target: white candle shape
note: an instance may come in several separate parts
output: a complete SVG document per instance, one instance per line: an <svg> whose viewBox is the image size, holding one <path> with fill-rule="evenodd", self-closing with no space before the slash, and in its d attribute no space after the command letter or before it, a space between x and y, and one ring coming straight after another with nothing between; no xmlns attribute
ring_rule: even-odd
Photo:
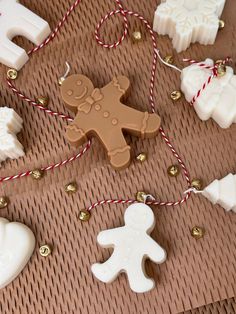
<svg viewBox="0 0 236 314"><path fill-rule="evenodd" d="M12 109L5 107L1 107L0 110L0 162L5 160L8 158L15 159L20 157L24 155L23 147L21 143L17 140L16 134L20 131L22 127L23 121L19 115Z"/></svg>
<svg viewBox="0 0 236 314"><path fill-rule="evenodd" d="M236 123L236 77L232 68L227 66L225 75L221 77L215 77L206 87L199 96L194 104L194 108L201 120L205 121L211 118L217 122L221 128L229 128L232 123ZM183 69L181 75L181 89L183 92L187 101L190 102L197 93L212 74L212 70L202 68L195 64L193 64ZM207 59L203 62L207 65L212 66L214 65L214 61L210 59Z"/></svg>
<svg viewBox="0 0 236 314"><path fill-rule="evenodd" d="M153 28L159 35L168 35L172 40L174 48L179 52L186 50L190 45L192 43L198 42L205 45L214 44L219 27L219 18L221 15L225 4L225 0L162 0L155 13Z"/></svg>
<svg viewBox="0 0 236 314"><path fill-rule="evenodd" d="M28 56L24 49L21 48L15 44L11 41L15 36L20 35L25 37L36 45L41 44L47 37L50 33L50 28L47 22L22 5L20 4L18 0L0 0L0 62L7 66L15 69L19 71L28 60Z"/></svg>
<svg viewBox="0 0 236 314"><path fill-rule="evenodd" d="M148 278L145 273L145 259L149 258L156 263L163 263L166 258L166 252L149 236L155 225L155 217L150 207L144 204L138 203L140 204L134 204L128 207L125 213L125 226L119 228L102 231L97 238L98 243L105 248L113 248L114 250L113 254L105 263L92 265L92 271L96 278L105 283L108 283L114 281L120 272L126 272L130 286L133 291L137 293L141 293L146 292L154 288L155 284L153 280Z"/></svg>
<svg viewBox="0 0 236 314"><path fill-rule="evenodd" d="M35 246L35 238L31 230L26 226L20 223L14 222L10 223L7 219L0 218L0 289L4 288L16 278L24 268L28 262L33 253Z"/></svg>
<svg viewBox="0 0 236 314"><path fill-rule="evenodd" d="M202 195L204 196L215 205L215 204L219 204L221 206L227 211L231 211L231 210L236 213L236 175L230 174L227 175L227 176L220 180L215 180L208 186L202 191Z"/></svg>

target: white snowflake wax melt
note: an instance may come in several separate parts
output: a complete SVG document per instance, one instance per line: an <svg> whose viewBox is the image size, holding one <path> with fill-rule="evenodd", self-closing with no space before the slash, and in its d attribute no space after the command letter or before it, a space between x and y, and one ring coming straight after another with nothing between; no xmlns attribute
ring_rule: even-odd
<svg viewBox="0 0 236 314"><path fill-rule="evenodd" d="M159 35L168 35L172 40L174 48L179 52L186 50L190 45L192 43L198 42L205 45L212 44L215 42L216 37L219 27L219 18L221 15L225 4L225 0L162 0L155 13L153 28Z"/></svg>
<svg viewBox="0 0 236 314"><path fill-rule="evenodd" d="M150 207L144 204L139 203L131 205L127 208L124 216L125 222L125 226L118 228L103 231L98 235L97 240L100 245L105 248L113 248L114 250L112 256L107 261L102 264L98 263L92 265L92 271L96 278L105 283L109 283L115 280L119 273L126 272L130 286L130 288L137 293L144 293L154 288L155 284L153 280L147 277L145 270L145 260L149 258L156 263L163 263L166 258L166 253L163 248L162 248L149 236L155 225L155 217Z"/></svg>
<svg viewBox="0 0 236 314"><path fill-rule="evenodd" d="M227 175L227 176L220 180L215 180L208 186L202 191L202 195L204 196L215 205L215 204L219 204L221 206L227 211L231 211L231 210L236 213L236 175L230 174Z"/></svg>
<svg viewBox="0 0 236 314"><path fill-rule="evenodd" d="M19 133L22 128L23 121L19 115L12 109L5 107L0 107L0 162L6 160L7 158L16 159L24 155L23 147L21 143L17 140L16 134Z"/></svg>
<svg viewBox="0 0 236 314"><path fill-rule="evenodd" d="M232 123L236 123L236 77L232 68L232 67L227 66L225 75L221 77L214 77L197 98L193 106L198 115L201 120L205 121L211 118L215 120L221 128L229 128ZM196 96L198 92L212 74L212 70L201 67L197 64L193 64L183 69L181 75L181 89L184 94L187 101L191 102L194 96ZM210 59L206 59L203 63L210 67L214 66L214 61Z"/></svg>
<svg viewBox="0 0 236 314"><path fill-rule="evenodd" d="M24 268L28 262L33 253L35 246L35 238L31 230L26 226L20 223L14 222L10 223L7 219L0 218L0 289L4 288L16 278Z"/></svg>
<svg viewBox="0 0 236 314"><path fill-rule="evenodd" d="M20 70L24 64L28 61L28 56L25 50L16 45L12 40L15 36L20 35L25 37L36 45L40 44L47 38L50 33L50 28L47 22L22 5L20 4L18 0L0 0L0 62L7 66L15 69Z"/></svg>

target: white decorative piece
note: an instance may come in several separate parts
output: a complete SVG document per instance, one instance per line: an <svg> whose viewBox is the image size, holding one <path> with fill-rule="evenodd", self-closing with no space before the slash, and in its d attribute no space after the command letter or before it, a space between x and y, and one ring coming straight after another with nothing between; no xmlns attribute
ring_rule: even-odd
<svg viewBox="0 0 236 314"><path fill-rule="evenodd" d="M20 4L18 0L0 0L0 62L7 66L15 69L19 71L28 60L28 56L24 49L21 48L12 42L12 39L16 36L20 35L25 37L36 45L40 45L48 36L50 33L50 28L47 22L22 5Z"/></svg>
<svg viewBox="0 0 236 314"><path fill-rule="evenodd" d="M98 235L97 240L100 245L105 248L114 248L114 251L112 255L105 263L92 265L92 271L96 278L105 283L111 282L115 280L119 273L124 272L127 274L130 287L135 293L144 293L154 288L155 284L153 280L148 278L145 273L145 259L148 258L157 263L163 263L166 258L166 252L149 236L155 225L155 217L150 207L144 204L138 203L140 204L134 204L128 207L124 215L125 226L119 228L103 231Z"/></svg>
<svg viewBox="0 0 236 314"><path fill-rule="evenodd" d="M16 134L19 133L22 127L23 120L21 118L14 110L6 107L0 107L0 162L5 160L8 158L15 159L20 157L24 155L23 147L21 143L17 140Z"/></svg>
<svg viewBox="0 0 236 314"><path fill-rule="evenodd" d="M0 218L0 289L4 288L16 278L24 268L28 262L30 258L33 253L35 246L35 238L31 230L26 226L20 223L14 222L10 223L7 219Z"/></svg>
<svg viewBox="0 0 236 314"><path fill-rule="evenodd" d="M227 211L231 211L231 210L236 213L236 175L230 174L227 175L227 176L220 180L216 180L214 181L202 191L202 195L204 196L215 205L215 204L219 204L221 206Z"/></svg>
<svg viewBox="0 0 236 314"><path fill-rule="evenodd" d="M225 0L162 0L155 13L153 29L160 35L168 35L172 40L174 48L179 52L186 50L190 45L192 43L198 42L205 45L212 44L215 42L216 37L219 27L219 18L221 15L225 4Z"/></svg>
<svg viewBox="0 0 236 314"><path fill-rule="evenodd" d="M236 77L232 68L227 65L225 76L213 78L211 82L202 92L195 102L194 105L195 110L201 120L205 121L212 117L218 124L222 128L229 128L232 123L236 123ZM194 64L183 69L181 75L181 89L185 95L186 99L189 103L212 74L212 70L206 69ZM207 59L203 62L207 65L212 66L214 65L214 61L210 59Z"/></svg>

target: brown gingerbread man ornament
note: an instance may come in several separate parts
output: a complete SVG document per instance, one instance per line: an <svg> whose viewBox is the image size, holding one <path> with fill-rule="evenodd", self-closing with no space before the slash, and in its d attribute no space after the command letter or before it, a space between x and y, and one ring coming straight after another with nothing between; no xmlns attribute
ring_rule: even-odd
<svg viewBox="0 0 236 314"><path fill-rule="evenodd" d="M111 164L115 169L120 170L126 168L130 163L131 157L130 152L130 148L125 139L123 132L126 132L144 139L154 137L158 132L161 120L157 114L150 114L147 112L141 112L125 105L122 102L127 95L130 87L130 83L128 78L124 76L114 77L110 83L101 89L95 88L89 78L83 75L71 75L62 83L61 90L62 97L68 108L78 113L74 120L67 128L66 136L70 143L76 146L84 144L89 138L94 136L99 139L106 149Z"/></svg>

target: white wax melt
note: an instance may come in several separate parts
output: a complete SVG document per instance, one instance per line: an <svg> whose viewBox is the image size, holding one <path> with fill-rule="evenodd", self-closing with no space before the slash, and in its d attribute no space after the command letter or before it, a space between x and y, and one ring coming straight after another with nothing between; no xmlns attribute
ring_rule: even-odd
<svg viewBox="0 0 236 314"><path fill-rule="evenodd" d="M0 62L7 66L15 69L19 71L28 60L28 56L24 49L21 48L15 44L11 41L15 36L20 35L25 37L36 45L40 44L47 38L50 33L50 28L47 22L20 4L18 0L0 0Z"/></svg>
<svg viewBox="0 0 236 314"><path fill-rule="evenodd" d="M0 289L4 288L16 278L27 264L34 250L35 244L35 238L31 230L26 226L20 223L14 222L10 223L7 219L0 218Z"/></svg>
<svg viewBox="0 0 236 314"><path fill-rule="evenodd" d="M24 155L23 147L21 143L17 140L16 134L19 133L22 127L23 120L21 118L14 110L6 107L0 107L0 162L5 160L8 158L15 159L20 157Z"/></svg>
<svg viewBox="0 0 236 314"><path fill-rule="evenodd" d="M194 104L194 108L201 120L205 121L212 117L218 124L222 128L229 128L232 123L236 123L236 77L231 67L227 66L226 69L226 74L222 77L215 77L211 82L202 92ZM212 70L202 68L197 65L190 65L182 70L181 79L181 89L185 95L186 99L189 103L212 74ZM210 59L206 59L204 62L206 65L213 66L214 62Z"/></svg>
<svg viewBox="0 0 236 314"><path fill-rule="evenodd" d="M226 211L230 211L231 210L236 213L236 175L230 174L228 174L224 179L218 180L213 181L210 185L205 188L202 193L206 198L214 204L218 204L223 207Z"/></svg>
<svg viewBox="0 0 236 314"><path fill-rule="evenodd" d="M102 247L115 249L112 255L105 263L92 265L92 271L96 278L105 283L108 283L114 281L120 272L126 272L130 286L133 291L137 293L141 293L146 292L154 288L155 284L153 280L148 278L145 273L145 259L149 258L156 263L163 263L166 258L166 252L149 236L155 225L155 217L150 207L144 204L135 204L128 207L125 213L125 226L119 228L102 231L98 236L97 241Z"/></svg>
<svg viewBox="0 0 236 314"><path fill-rule="evenodd" d="M219 27L219 18L221 15L225 4L225 0L162 0L155 13L153 29L160 35L169 35L169 37L173 39L173 47L179 52L186 50L190 45L192 43L198 42L205 45L214 44Z"/></svg>

